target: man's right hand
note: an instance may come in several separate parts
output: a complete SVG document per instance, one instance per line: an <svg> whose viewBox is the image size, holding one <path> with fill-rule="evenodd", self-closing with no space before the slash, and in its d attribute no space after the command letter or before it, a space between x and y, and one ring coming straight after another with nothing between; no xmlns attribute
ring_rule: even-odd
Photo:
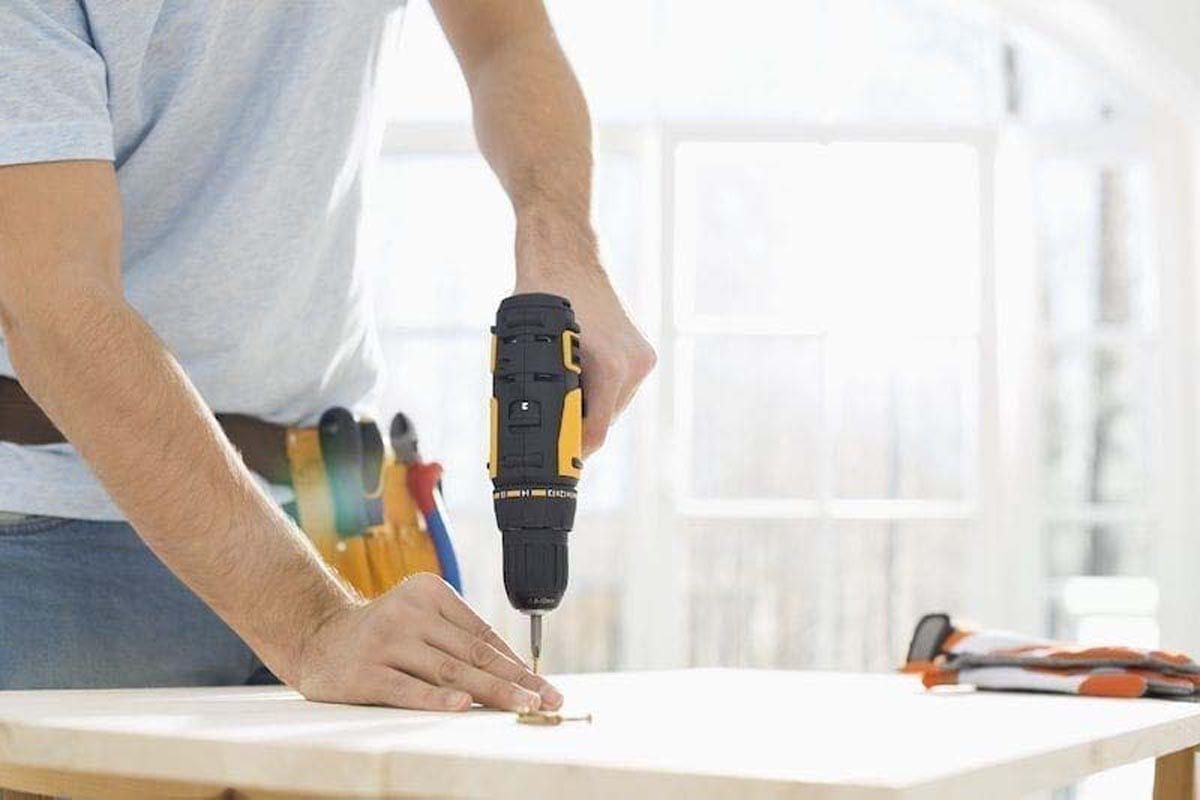
<svg viewBox="0 0 1200 800"><path fill-rule="evenodd" d="M546 681L533 673L507 645L444 580L428 572L412 576L375 601L347 606L321 623L304 644L294 686L311 700L396 706L412 709L462 711L474 701L498 709L521 712L539 709L554 710L562 705L562 695Z"/></svg>

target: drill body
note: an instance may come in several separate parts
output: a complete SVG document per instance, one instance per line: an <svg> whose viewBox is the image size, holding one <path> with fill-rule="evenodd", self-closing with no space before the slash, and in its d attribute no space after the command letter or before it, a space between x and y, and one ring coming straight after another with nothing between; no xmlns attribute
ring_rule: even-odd
<svg viewBox="0 0 1200 800"><path fill-rule="evenodd" d="M550 294L521 294L509 297L500 304L493 329L492 356L491 440L489 465L496 519L502 535L504 585L513 608L531 615L534 656L540 655L540 615L559 606L568 582L568 533L573 527L576 504L576 486L582 470L582 425L583 403L579 349L579 328L568 300Z"/></svg>

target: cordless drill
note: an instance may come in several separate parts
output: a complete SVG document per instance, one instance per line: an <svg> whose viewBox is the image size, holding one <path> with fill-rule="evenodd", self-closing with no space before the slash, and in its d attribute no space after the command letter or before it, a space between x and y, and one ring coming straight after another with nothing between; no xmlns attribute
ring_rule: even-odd
<svg viewBox="0 0 1200 800"><path fill-rule="evenodd" d="M580 358L580 330L568 299L548 294L532 293L510 296L500 303L492 333L492 363L493 387L490 409L491 425L489 471L493 484L494 511L502 537L504 586L513 607L531 617L531 649L535 672L541 656L542 616L559 605L568 583L568 533L574 525L577 483L581 473L583 399Z"/></svg>

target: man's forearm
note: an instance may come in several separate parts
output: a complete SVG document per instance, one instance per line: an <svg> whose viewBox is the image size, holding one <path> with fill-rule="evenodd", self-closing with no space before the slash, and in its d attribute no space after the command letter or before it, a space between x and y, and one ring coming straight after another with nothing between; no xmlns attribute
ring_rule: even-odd
<svg viewBox="0 0 1200 800"><path fill-rule="evenodd" d="M542 0L431 0L456 54L471 92L476 133L480 148L510 197L516 216L516 291L557 293L570 299L583 332L581 363L586 377L587 409L583 429L584 456L601 447L611 423L624 410L655 363L654 351L630 319L603 269L590 217L592 180L591 126L586 101L555 36Z"/></svg>
<svg viewBox="0 0 1200 800"><path fill-rule="evenodd" d="M521 277L537 277L529 273L556 272L570 267L590 269L599 265L590 217L593 166L590 119L585 98L549 26L533 23L518 33L506 37L475 64L464 68L472 96L475 129L480 148L510 197L517 220L517 269Z"/></svg>
<svg viewBox="0 0 1200 800"><path fill-rule="evenodd" d="M20 380L78 450L145 541L173 572L229 623L283 679L289 680L308 630L352 600L286 516L264 495L165 346L123 298L107 287L83 287L56 291L53 303L32 302L6 315L5 338Z"/></svg>
<svg viewBox="0 0 1200 800"><path fill-rule="evenodd" d="M467 710L474 701L513 711L560 707L562 696L532 672L443 579L429 574L412 576L370 602L361 600L335 578L303 536L259 488L162 342L124 299L121 276L121 216L116 175L109 162L79 161L0 167L0 321L8 353L25 388L78 449L151 549L250 644L274 672L309 699L454 711ZM146 597L146 613L156 614L155 597Z"/></svg>

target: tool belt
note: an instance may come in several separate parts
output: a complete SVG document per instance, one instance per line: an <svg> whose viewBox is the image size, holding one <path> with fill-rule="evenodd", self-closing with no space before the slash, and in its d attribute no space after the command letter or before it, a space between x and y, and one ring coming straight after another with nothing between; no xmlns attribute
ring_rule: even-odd
<svg viewBox="0 0 1200 800"><path fill-rule="evenodd" d="M322 416L322 426L335 417L347 420L343 433L356 437L357 464L345 465L324 448L319 428L288 427L267 422L246 415L217 413L216 419L248 468L272 483L292 487L296 501L284 507L300 525L324 559L364 597L382 594L402 579L417 572L436 572L461 591L457 565L440 494L441 465L420 461L415 436L403 415L405 440L403 458L387 451L375 423L355 420L345 409L332 409ZM0 375L0 440L25 445L65 443L66 438L16 380Z"/></svg>
<svg viewBox="0 0 1200 800"><path fill-rule="evenodd" d="M273 484L292 485L286 445L288 428L245 415L217 413L216 418L229 440L240 453L247 467ZM23 445L39 445L65 443L66 438L16 380L0 375L0 440Z"/></svg>

